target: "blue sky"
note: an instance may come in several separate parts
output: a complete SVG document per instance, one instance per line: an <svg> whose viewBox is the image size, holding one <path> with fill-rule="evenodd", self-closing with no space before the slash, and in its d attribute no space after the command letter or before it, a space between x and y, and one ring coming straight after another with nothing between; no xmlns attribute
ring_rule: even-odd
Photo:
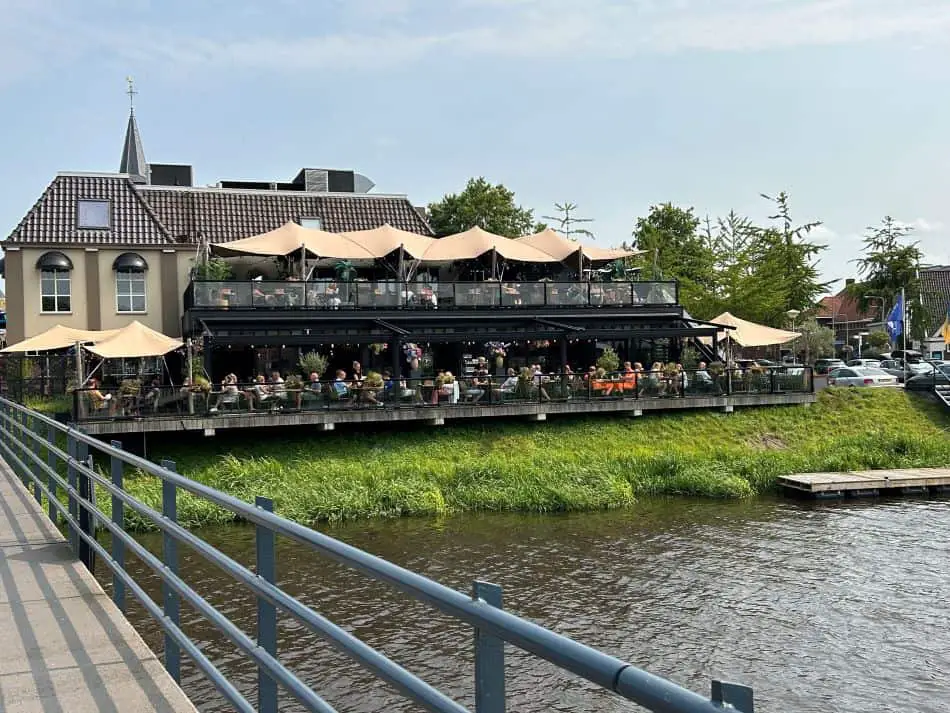
<svg viewBox="0 0 950 713"><path fill-rule="evenodd" d="M353 168L371 177L381 192L406 193L419 205L460 189L474 174L505 183L539 215L552 213L554 202L573 201L593 223L599 244L617 244L628 238L635 218L657 202L672 201L715 216L733 209L763 220L768 212L758 193L789 191L796 219L825 221L817 236L830 246L821 263L826 278L850 275L863 229L887 214L913 226L929 261L950 265L950 2L941 0L271 0L0 0L0 186L0 234L8 234L58 170L116 171L127 114L126 74L137 80L136 111L149 161L192 163L202 185L224 178L289 179L302 166Z"/></svg>

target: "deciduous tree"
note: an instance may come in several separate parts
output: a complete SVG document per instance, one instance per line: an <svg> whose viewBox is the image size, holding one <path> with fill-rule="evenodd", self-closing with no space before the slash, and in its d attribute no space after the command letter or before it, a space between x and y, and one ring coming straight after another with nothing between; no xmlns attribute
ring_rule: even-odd
<svg viewBox="0 0 950 713"><path fill-rule="evenodd" d="M533 211L518 205L515 201L515 193L501 184L492 185L484 177L470 179L463 191L457 194L447 194L439 201L430 204L428 208L430 225L439 237L462 232L476 226L492 233L514 238L543 230L546 226L534 220Z"/></svg>

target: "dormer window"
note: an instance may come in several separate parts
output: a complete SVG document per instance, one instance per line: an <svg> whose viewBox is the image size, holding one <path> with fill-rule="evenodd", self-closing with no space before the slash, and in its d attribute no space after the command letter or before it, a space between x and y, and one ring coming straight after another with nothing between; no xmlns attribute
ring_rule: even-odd
<svg viewBox="0 0 950 713"><path fill-rule="evenodd" d="M78 201L77 218L78 229L109 229L111 226L111 213L110 202L106 200L81 199Z"/></svg>
<svg viewBox="0 0 950 713"><path fill-rule="evenodd" d="M46 313L71 313L71 290L70 277L73 265L68 256L58 251L50 251L42 255L37 262L36 267L40 274L41 312Z"/></svg>
<svg viewBox="0 0 950 713"><path fill-rule="evenodd" d="M299 219L299 223L303 228L322 230L323 226L322 219L318 217L302 217Z"/></svg>

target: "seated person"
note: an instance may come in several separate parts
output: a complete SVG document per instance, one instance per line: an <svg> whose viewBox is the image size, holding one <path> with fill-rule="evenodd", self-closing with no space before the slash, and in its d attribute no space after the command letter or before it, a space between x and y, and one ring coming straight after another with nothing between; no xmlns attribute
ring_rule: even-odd
<svg viewBox="0 0 950 713"><path fill-rule="evenodd" d="M346 372L341 369L336 371L336 377L331 386L331 394L333 398L339 401L346 401L351 398L350 389L346 379Z"/></svg>
<svg viewBox="0 0 950 713"><path fill-rule="evenodd" d="M264 375L258 375L253 385L246 393L249 403L250 410L253 410L256 401L259 406L269 402L272 397L271 392L266 383Z"/></svg>
<svg viewBox="0 0 950 713"><path fill-rule="evenodd" d="M500 400L506 397L511 397L515 395L519 380L517 374L513 368L508 368L506 374L507 378L502 383L498 389L493 392L496 397Z"/></svg>
<svg viewBox="0 0 950 713"><path fill-rule="evenodd" d="M287 398L287 391L284 380L281 376L280 372L276 370L272 372L270 382L270 391L272 399L273 400L279 403L284 402Z"/></svg>
<svg viewBox="0 0 950 713"><path fill-rule="evenodd" d="M230 373L222 379L221 392L214 405L209 410L214 413L221 407L227 405L238 405L240 394L238 387L238 379L235 374Z"/></svg>
<svg viewBox="0 0 950 713"><path fill-rule="evenodd" d="M105 409L110 416L113 412L115 406L112 402L112 393L103 394L99 389L99 381L95 378L89 379L87 394L94 413Z"/></svg>

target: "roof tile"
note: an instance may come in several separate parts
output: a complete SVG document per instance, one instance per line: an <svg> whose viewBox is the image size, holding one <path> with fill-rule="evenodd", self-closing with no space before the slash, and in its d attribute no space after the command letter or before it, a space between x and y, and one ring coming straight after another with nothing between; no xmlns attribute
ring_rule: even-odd
<svg viewBox="0 0 950 713"><path fill-rule="evenodd" d="M920 269L920 278L921 300L927 310L929 319L928 333L933 334L939 330L947 316L947 312L950 308L950 266L937 266Z"/></svg>

